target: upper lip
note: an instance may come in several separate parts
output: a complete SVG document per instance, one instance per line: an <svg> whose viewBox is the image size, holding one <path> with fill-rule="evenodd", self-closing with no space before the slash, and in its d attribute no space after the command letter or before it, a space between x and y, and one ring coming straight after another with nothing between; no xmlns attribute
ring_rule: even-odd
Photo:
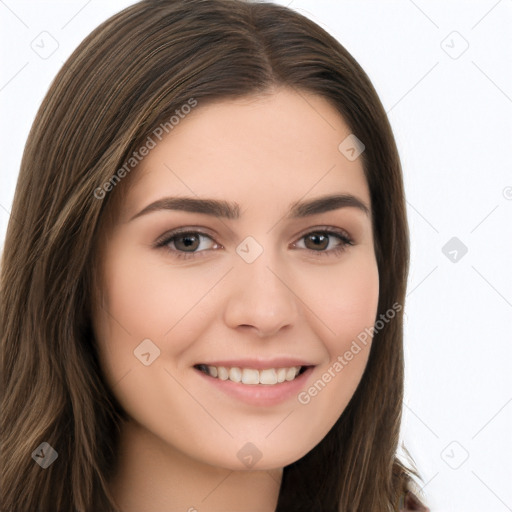
<svg viewBox="0 0 512 512"><path fill-rule="evenodd" d="M300 366L314 366L313 364L303 359L284 357L269 359L249 359L227 360L220 360L197 363L209 366L221 367L220 366L229 368L234 367L255 369L259 370L273 368L278 368Z"/></svg>

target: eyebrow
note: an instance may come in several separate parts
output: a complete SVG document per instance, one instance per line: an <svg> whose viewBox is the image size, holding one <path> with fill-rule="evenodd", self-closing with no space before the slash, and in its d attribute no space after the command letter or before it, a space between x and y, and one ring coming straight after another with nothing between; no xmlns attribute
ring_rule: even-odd
<svg viewBox="0 0 512 512"><path fill-rule="evenodd" d="M240 218L240 205L236 203L223 200L205 199L200 199L192 197L167 197L158 200L148 205L132 217L129 221L149 213L164 210L173 210L204 214L228 219L229 220L236 220ZM335 194L321 197L306 201L298 201L291 204L286 218L291 219L302 218L342 208L350 207L358 209L369 216L370 210L366 204L355 196L351 194Z"/></svg>

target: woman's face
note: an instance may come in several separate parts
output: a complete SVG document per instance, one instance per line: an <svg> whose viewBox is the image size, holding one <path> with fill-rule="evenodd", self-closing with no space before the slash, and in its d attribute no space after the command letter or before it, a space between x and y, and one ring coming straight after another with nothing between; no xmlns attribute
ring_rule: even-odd
<svg viewBox="0 0 512 512"><path fill-rule="evenodd" d="M199 105L153 147L132 173L134 179L109 235L102 262L102 307L95 312L94 323L102 367L115 396L138 428L159 444L162 451L184 455L206 464L231 469L265 469L283 467L297 460L319 443L341 415L360 381L368 357L371 339L361 344L361 334L374 324L379 293L378 274L373 243L369 192L360 158L350 148L349 129L337 112L322 97L282 89L270 95ZM344 197L303 207L298 205L335 195ZM171 198L190 198L190 203L175 204ZM208 376L199 365L214 367ZM308 370L293 378L301 366ZM188 232L174 235L174 229ZM147 208L157 200L162 204Z"/></svg>

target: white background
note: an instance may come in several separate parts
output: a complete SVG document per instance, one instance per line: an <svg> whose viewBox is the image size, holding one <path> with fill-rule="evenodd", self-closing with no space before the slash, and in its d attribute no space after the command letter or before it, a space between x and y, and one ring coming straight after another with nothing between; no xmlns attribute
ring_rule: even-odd
<svg viewBox="0 0 512 512"><path fill-rule="evenodd" d="M404 403L403 441L415 460L424 480L424 489L433 511L494 512L512 511L512 347L512 170L510 152L512 148L512 0L450 1L405 0L389 1L336 1L289 0L277 2L298 10L324 27L348 49L368 73L388 113L403 162L411 235L412 263L406 307L406 399ZM134 2L70 0L56 2L0 0L1 32L0 121L2 152L0 199L0 239L3 244L23 148L39 104L60 67L87 34L108 17ZM59 46L49 58L41 58L34 50L44 36L47 50L52 45L46 30ZM442 247L455 236L458 246ZM469 250L462 256L461 243Z"/></svg>

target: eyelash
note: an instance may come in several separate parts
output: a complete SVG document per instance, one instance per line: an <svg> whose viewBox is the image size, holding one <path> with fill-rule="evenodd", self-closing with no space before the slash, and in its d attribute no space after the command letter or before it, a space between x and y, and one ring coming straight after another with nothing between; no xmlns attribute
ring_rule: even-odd
<svg viewBox="0 0 512 512"><path fill-rule="evenodd" d="M163 249L172 254L172 256L181 259L188 259L198 257L199 254L213 250L215 249L209 249L193 252L187 252L169 248L167 245L180 235L198 235L209 238L213 241L213 238L208 234L198 230L193 230L189 228L178 228L162 236L155 242L154 247ZM313 234L326 234L334 236L339 239L341 243L333 249L318 251L306 248L305 250L321 257L332 256L337 256L346 250L348 245L349 247L355 244L345 231L328 227L321 227L310 231L301 236L299 240Z"/></svg>

